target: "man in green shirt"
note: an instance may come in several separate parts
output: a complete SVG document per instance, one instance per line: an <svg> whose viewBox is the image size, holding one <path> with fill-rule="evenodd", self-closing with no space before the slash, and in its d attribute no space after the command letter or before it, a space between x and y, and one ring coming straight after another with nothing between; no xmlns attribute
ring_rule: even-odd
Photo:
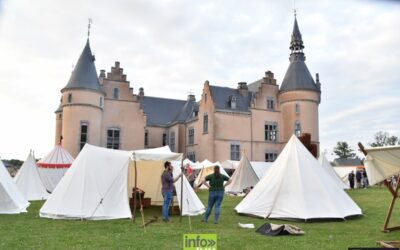
<svg viewBox="0 0 400 250"><path fill-rule="evenodd" d="M207 186L209 189L208 206L205 214L204 221L207 222L212 209L215 204L215 206L214 224L218 224L218 221L220 213L220 208L224 195L224 187L230 184L231 182L227 176L220 174L220 171L219 166L215 166L214 169L214 173L207 176L205 178L199 185L200 186L203 184ZM223 182L227 181L225 184Z"/></svg>

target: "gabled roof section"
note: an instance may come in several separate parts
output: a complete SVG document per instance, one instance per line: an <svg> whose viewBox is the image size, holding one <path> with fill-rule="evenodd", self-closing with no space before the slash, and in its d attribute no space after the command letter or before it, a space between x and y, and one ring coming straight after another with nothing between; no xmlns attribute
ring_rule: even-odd
<svg viewBox="0 0 400 250"><path fill-rule="evenodd" d="M251 105L252 96L252 92L250 91L245 95L240 94L238 89L228 88L229 87L211 86L210 84L210 89L212 97L214 101L215 107L217 109L225 110L233 112L249 112L250 110L249 109ZM235 109L231 109L230 101L234 96L236 100L236 105Z"/></svg>
<svg viewBox="0 0 400 250"><path fill-rule="evenodd" d="M95 58L92 53L90 48L89 39L88 39L86 44L78 60L69 80L67 84L62 91L68 89L87 89L94 90L102 92L102 90L98 79L96 70L94 62Z"/></svg>
<svg viewBox="0 0 400 250"><path fill-rule="evenodd" d="M147 117L147 126L166 126L171 123L174 122L177 117L181 112L183 108L187 101L183 100L168 99L164 98L144 96L140 101L140 105Z"/></svg>
<svg viewBox="0 0 400 250"><path fill-rule="evenodd" d="M193 113L194 111L198 111L198 105L195 100L188 100L183 106L180 111L175 118L174 121L180 123L185 122L192 118Z"/></svg>

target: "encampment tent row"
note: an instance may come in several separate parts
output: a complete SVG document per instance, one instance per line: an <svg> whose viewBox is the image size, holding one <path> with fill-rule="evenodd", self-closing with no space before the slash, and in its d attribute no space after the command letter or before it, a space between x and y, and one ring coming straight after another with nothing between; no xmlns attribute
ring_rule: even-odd
<svg viewBox="0 0 400 250"><path fill-rule="evenodd" d="M26 200L14 182L6 168L0 159L0 214L17 214L23 212L27 212L26 208L31 204Z"/></svg>
<svg viewBox="0 0 400 250"><path fill-rule="evenodd" d="M61 145L57 144L46 156L37 162L40 177L44 185L49 192L52 192L66 172L71 165L74 160L67 150L64 149Z"/></svg>
<svg viewBox="0 0 400 250"><path fill-rule="evenodd" d="M135 184L135 171L136 173L136 186L145 192L145 197L151 198L151 205L161 205L163 201L161 191L161 174L164 169L164 161L181 161L182 154L174 153L169 150L168 146L160 148L146 150L126 151L109 149L86 144L77 157L70 168L40 210L40 216L57 219L73 219L106 220L132 217L129 202L129 197ZM204 206L193 192L189 192L190 184L183 185L184 191L183 215L196 215L204 212ZM180 182L175 182L175 188L180 195Z"/></svg>
<svg viewBox="0 0 400 250"><path fill-rule="evenodd" d="M343 189L339 188L318 162L296 137L293 135L284 148L274 163L270 170L257 184L254 188L234 209L239 213L252 215L265 218L298 219L306 220L313 219L342 218L355 215L361 215L361 210L357 205L346 193Z"/></svg>
<svg viewBox="0 0 400 250"><path fill-rule="evenodd" d="M21 192L27 200L43 200L47 198L49 194L46 190L41 179L39 175L38 169L32 150L23 164L19 170L14 178L16 184Z"/></svg>

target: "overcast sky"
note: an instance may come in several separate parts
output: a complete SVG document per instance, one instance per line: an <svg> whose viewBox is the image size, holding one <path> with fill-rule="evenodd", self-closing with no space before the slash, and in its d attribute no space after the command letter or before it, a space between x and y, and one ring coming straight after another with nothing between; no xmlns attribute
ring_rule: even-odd
<svg viewBox="0 0 400 250"><path fill-rule="evenodd" d="M34 149L38 158L42 157L53 147L55 130L55 114L61 95L60 90L66 85L72 70L85 44L87 36L87 18L93 18L90 40L92 49L95 53L97 70L104 69L108 71L115 61L120 61L135 93L143 86L146 95L185 99L189 92L193 92L199 100L204 81L209 80L212 85L236 87L237 82L244 81L250 83L263 77L265 71L271 70L280 84L289 64L289 45L293 24L293 0L284 1L182 0L105 1L51 0L26 1L18 0L0 0L0 156L4 159L25 159L30 149ZM322 101L319 108L321 151L327 150L330 155L337 141L347 141L354 150L358 141L368 144L378 130L383 130L400 137L400 27L400 4L396 1L337 0L303 1L297 0L298 21L305 45L306 62L312 75L319 72L322 85Z"/></svg>

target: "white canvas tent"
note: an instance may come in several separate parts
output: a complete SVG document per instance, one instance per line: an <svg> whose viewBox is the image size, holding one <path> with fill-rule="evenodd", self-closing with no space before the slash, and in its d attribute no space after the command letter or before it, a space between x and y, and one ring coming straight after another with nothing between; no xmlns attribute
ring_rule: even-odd
<svg viewBox="0 0 400 250"><path fill-rule="evenodd" d="M250 161L250 164L253 169L257 175L260 180L270 169L270 168L273 164L273 162L264 162L254 161ZM234 170L238 168L239 164L240 161L226 160L220 165L225 169L234 169Z"/></svg>
<svg viewBox="0 0 400 250"><path fill-rule="evenodd" d="M12 179L9 173L1 160L0 161L0 214L17 214L23 212L27 212L26 208L31 204L25 199Z"/></svg>
<svg viewBox="0 0 400 250"><path fill-rule="evenodd" d="M231 179L231 184L226 187L225 190L227 192L234 193L238 193L243 192L243 189L250 187L257 185L256 184L259 180L259 178L257 174L252 167L250 162L244 154L243 155L238 166L233 174L230 179Z"/></svg>
<svg viewBox="0 0 400 250"><path fill-rule="evenodd" d="M66 172L71 165L74 160L67 150L64 149L61 145L57 144L47 155L37 162L40 177L46 189L50 192L52 192Z"/></svg>
<svg viewBox="0 0 400 250"><path fill-rule="evenodd" d="M342 180L331 165L324 154L321 154L318 160L323 169L327 172L330 177L331 175L332 180L337 184L339 188L346 189L350 188L348 187Z"/></svg>
<svg viewBox="0 0 400 250"><path fill-rule="evenodd" d="M151 198L152 205L160 205L162 201L161 190L161 174L164 168L162 163L166 160L180 160L181 154L173 153L166 147L155 149L131 151L114 150L94 146L86 144L72 165L48 199L40 210L40 216L55 219L78 219L101 220L128 218L132 217L129 205L129 199L134 183L135 175L133 159L136 161L137 175L137 187L145 191L145 197ZM204 206L200 207L198 202L183 205L183 215L193 215L202 213L204 210ZM184 194L193 195L187 189L187 185L184 185ZM180 193L180 185L175 184L177 192ZM194 200L199 197L189 197Z"/></svg>
<svg viewBox="0 0 400 250"><path fill-rule="evenodd" d="M214 171L214 167L217 166L219 167L220 171L220 173L229 177L229 176L223 168L222 168L220 163L218 162L213 163L209 161L207 159L200 163L200 166L198 166L198 169L201 169L196 178L194 184L196 188L202 180L208 175L213 173ZM207 186L203 185L199 188L203 189L207 189Z"/></svg>
<svg viewBox="0 0 400 250"><path fill-rule="evenodd" d="M318 162L296 137L293 135L274 163L271 169L257 184L254 188L234 209L239 213L247 214L266 218L301 219L344 218L348 216L357 215L361 215L361 210L347 194L333 182L331 178L321 167Z"/></svg>
<svg viewBox="0 0 400 250"><path fill-rule="evenodd" d="M368 178L369 184L374 185L385 180L386 179L399 173L400 173L400 146L389 146L385 147L366 148L365 150L367 153L364 163Z"/></svg>
<svg viewBox="0 0 400 250"><path fill-rule="evenodd" d="M16 184L21 192L27 200L42 200L46 199L49 194L46 190L41 179L40 178L38 170L34 156L31 151L23 164L14 178Z"/></svg>

